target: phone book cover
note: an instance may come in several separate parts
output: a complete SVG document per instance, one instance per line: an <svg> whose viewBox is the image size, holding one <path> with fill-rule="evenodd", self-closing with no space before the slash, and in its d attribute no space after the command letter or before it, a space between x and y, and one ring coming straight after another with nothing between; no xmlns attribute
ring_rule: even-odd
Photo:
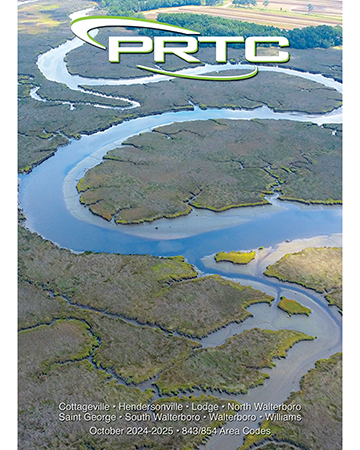
<svg viewBox="0 0 360 450"><path fill-rule="evenodd" d="M148 449L159 450L342 450L342 2L334 0L295 1L215 0L35 0L18 2L18 449L123 450Z"/></svg>

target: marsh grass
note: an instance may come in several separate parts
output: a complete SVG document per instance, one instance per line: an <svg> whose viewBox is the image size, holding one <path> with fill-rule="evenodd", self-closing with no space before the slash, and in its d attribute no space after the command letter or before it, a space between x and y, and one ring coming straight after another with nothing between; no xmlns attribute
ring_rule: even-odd
<svg viewBox="0 0 360 450"><path fill-rule="evenodd" d="M58 247L21 227L19 227L19 271L20 279L31 283L36 286L66 298L74 305L91 308L108 313L117 314L126 318L136 319L139 323L157 325L168 331L177 331L187 336L202 337L234 321L242 322L251 314L246 309L249 305L262 302L271 303L274 298L260 291L222 278L218 275L203 277L196 277L197 273L191 265L184 261L183 257L167 258L160 258L148 255L126 255L85 252L80 255Z"/></svg>
<svg viewBox="0 0 360 450"><path fill-rule="evenodd" d="M152 221L162 217L171 218L188 214L192 208L207 209L218 212L237 207L260 205L269 203L263 197L274 189L280 190L280 199L290 199L308 203L335 204L341 203L341 136L333 135L331 128L322 128L315 125L282 120L246 120L221 120L194 121L159 127L150 132L131 137L121 147L110 151L105 155L102 163L89 170L77 185L81 203L88 206L91 212L108 220L112 218L118 223L136 223ZM267 136L267 145L263 144L263 136Z"/></svg>
<svg viewBox="0 0 360 450"><path fill-rule="evenodd" d="M162 373L156 383L161 393L167 393L190 390L195 388L217 390L233 393L246 393L248 389L262 384L269 375L261 371L261 369L274 366L273 358L285 357L288 349L301 340L309 340L314 339L303 333L290 330L271 331L255 328L230 338L222 345L217 347L197 350L187 359Z"/></svg>
<svg viewBox="0 0 360 450"><path fill-rule="evenodd" d="M242 265L247 264L255 258L256 253L255 251L249 252L244 252L232 251L230 252L220 252L216 254L214 258L215 258L216 262L220 262L224 261Z"/></svg>
<svg viewBox="0 0 360 450"><path fill-rule="evenodd" d="M264 274L268 276L277 278L282 281L286 281L302 285L325 295L331 304L335 304L341 311L342 307L342 248L334 247L325 247L317 248L308 248L296 253L287 254L275 263L267 267Z"/></svg>
<svg viewBox="0 0 360 450"><path fill-rule="evenodd" d="M319 360L314 367L301 380L301 389L297 392L292 392L285 404L301 404L301 421L286 421L274 420L262 422L261 426L271 428L273 442L283 441L292 443L297 448L306 448L310 450L322 449L337 450L342 447L342 403L341 398L342 394L342 356L339 352L328 359ZM245 438L245 444L238 450L245 450L249 448L268 448L261 445L262 437L256 436L250 436ZM287 413L281 413L282 417Z"/></svg>
<svg viewBox="0 0 360 450"><path fill-rule="evenodd" d="M292 299L288 299L288 298L282 296L277 306L284 311L290 315L290 316L294 314L304 314L309 316L311 312L311 309L306 307L302 305L298 302Z"/></svg>

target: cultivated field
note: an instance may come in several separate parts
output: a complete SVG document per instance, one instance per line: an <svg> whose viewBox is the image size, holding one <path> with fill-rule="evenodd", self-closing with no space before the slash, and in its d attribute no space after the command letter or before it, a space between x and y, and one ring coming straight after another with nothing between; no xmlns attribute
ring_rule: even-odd
<svg viewBox="0 0 360 450"><path fill-rule="evenodd" d="M155 20L159 12L180 13L207 14L225 18L251 22L263 25L272 25L277 27L286 29L301 28L309 26L328 25L342 25L342 0L315 0L310 2L313 8L310 12L308 10L309 0L270 0L267 7L263 7L263 1L258 1L258 6L250 8L236 7L230 1L225 1L223 6L212 7L210 6L186 6L175 8L165 8L144 13L148 19Z"/></svg>

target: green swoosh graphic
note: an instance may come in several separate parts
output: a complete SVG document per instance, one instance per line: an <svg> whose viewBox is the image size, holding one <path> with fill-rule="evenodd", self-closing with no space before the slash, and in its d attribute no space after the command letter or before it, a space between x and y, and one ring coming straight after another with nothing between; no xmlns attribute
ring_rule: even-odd
<svg viewBox="0 0 360 450"><path fill-rule="evenodd" d="M148 67L147 66L137 65L138 68L149 71L159 74L174 77L197 80L218 81L233 81L247 79L255 76L258 72L257 66L255 66L255 69L251 72L244 75L232 76L212 76L190 75L182 74L165 71Z"/></svg>
<svg viewBox="0 0 360 450"><path fill-rule="evenodd" d="M74 34L81 39L86 42L97 47L105 50L107 48L89 35L89 31L98 28L119 26L117 27L127 27L144 28L168 31L182 34L191 35L195 34L196 35L200 34L200 32L188 29L151 20L130 17L116 16L90 16L88 17L81 17L72 21L71 24L71 29Z"/></svg>

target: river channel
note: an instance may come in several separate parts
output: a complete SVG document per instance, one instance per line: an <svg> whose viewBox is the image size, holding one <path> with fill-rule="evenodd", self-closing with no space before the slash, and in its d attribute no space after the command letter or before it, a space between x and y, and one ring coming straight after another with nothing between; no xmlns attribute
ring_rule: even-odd
<svg viewBox="0 0 360 450"><path fill-rule="evenodd" d="M342 349L341 314L333 307L329 307L323 297L310 290L264 277L263 269L287 252L313 245L318 246L326 245L341 246L342 210L340 206L319 206L279 201L276 197L269 197L269 205L247 208L234 209L220 213L194 209L188 216L170 220L164 219L141 225L117 225L95 216L80 204L76 184L88 169L100 163L104 154L133 135L175 122L221 118L237 120L249 120L255 118L312 122L317 124L342 122L341 108L327 114L312 115L298 112L277 113L265 106L253 110L201 109L195 106L192 111L169 112L131 120L97 133L74 140L27 174L20 176L19 201L26 218L26 227L62 247L77 252L89 251L162 256L182 255L203 275L216 273L241 283L255 287L275 297L273 305L259 304L247 308L253 315L241 324L233 323L199 341L204 347L221 345L229 337L256 326L266 329L294 329L316 336L316 340L297 343L284 359L276 360L276 366L268 371L270 377L263 386L251 389L247 395L229 395L222 393L211 393L222 398L234 398L241 402L284 402L292 390L298 390L300 378L321 358L327 358ZM47 79L67 85L69 89L80 90L80 85L98 85L167 82L167 77L156 75L137 79L117 80L85 78L69 74L64 59L67 53L84 44L77 37L40 56L37 65ZM213 254L219 251L260 249L263 255L250 264L248 268L238 269L231 265L214 263ZM288 316L276 306L281 295L297 300L312 310L310 316ZM242 442L242 436L212 436L203 448L210 450L236 450ZM325 77L272 67L265 67L258 70L284 71L294 76L305 77L342 92L342 84ZM214 70L212 66L198 68L198 73ZM232 423L226 426L242 428L245 423ZM221 70L234 69L234 65L224 65ZM128 108L135 108L139 105L131 100ZM257 421L249 426L257 428Z"/></svg>

